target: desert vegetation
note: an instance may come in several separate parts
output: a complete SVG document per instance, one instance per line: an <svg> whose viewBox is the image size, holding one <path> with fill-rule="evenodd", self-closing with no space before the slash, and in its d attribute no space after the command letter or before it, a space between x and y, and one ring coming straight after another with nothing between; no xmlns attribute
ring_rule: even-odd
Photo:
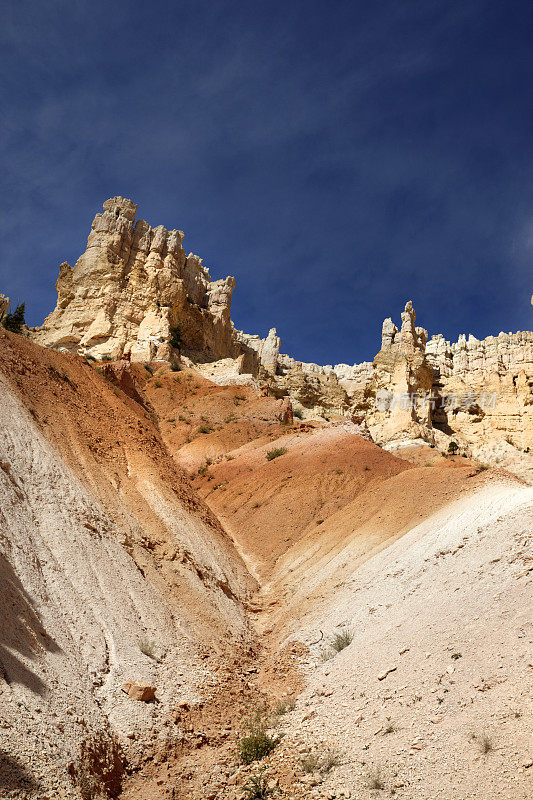
<svg viewBox="0 0 533 800"><path fill-rule="evenodd" d="M288 450L284 447L277 447L279 448L274 448L266 452L266 458L269 462L285 454Z"/></svg>
<svg viewBox="0 0 533 800"><path fill-rule="evenodd" d="M244 720L243 727L240 734L238 744L238 755L243 764L249 764L262 759L271 753L281 740L281 736L271 732L272 724L272 720L266 709L261 707L257 707L248 718Z"/></svg>

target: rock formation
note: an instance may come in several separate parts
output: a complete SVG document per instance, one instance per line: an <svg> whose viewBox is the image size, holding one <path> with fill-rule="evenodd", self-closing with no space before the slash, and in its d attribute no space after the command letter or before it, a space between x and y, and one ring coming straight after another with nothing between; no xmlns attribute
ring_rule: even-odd
<svg viewBox="0 0 533 800"><path fill-rule="evenodd" d="M9 308L10 303L10 299L3 294L0 293L0 322L7 312Z"/></svg>
<svg viewBox="0 0 533 800"><path fill-rule="evenodd" d="M437 400L432 419L434 425L447 432L452 431L461 435L471 444L478 444L487 439L496 436L505 440L519 450L533 450L533 332L519 332L514 334L502 333L479 340L472 336L461 336L457 342L451 344L440 335L434 336L427 344L426 357L434 372L434 392Z"/></svg>
<svg viewBox="0 0 533 800"><path fill-rule="evenodd" d="M384 321L382 332L382 346L373 363L373 376L366 394L375 400L367 415L367 421L370 429L378 440L388 440L396 436L420 435L422 426L428 426L430 422L430 404L429 397L433 382L433 371L425 356L425 346L427 339L427 330L415 326L416 315L410 300L402 313L402 323L400 331L389 317Z"/></svg>
<svg viewBox="0 0 533 800"><path fill-rule="evenodd" d="M56 285L58 300L56 308L46 319L42 327L33 331L32 338L39 343L65 351L89 354L97 358L116 358L128 353L132 361L169 360L172 355L170 343L173 328L179 325L183 343L189 350L215 359L239 353L230 319L231 296L234 286L234 278L211 282L209 272L197 255L186 255L182 245L184 234L178 230L167 231L162 225L152 229L144 220L135 221L137 206L128 199L116 197L104 202L103 211L95 216L85 251L72 269L66 262L62 264Z"/></svg>
<svg viewBox="0 0 533 800"><path fill-rule="evenodd" d="M242 367L243 372L249 372L255 375L260 365L269 375L275 375L277 371L280 346L280 339L275 328L271 328L267 337L263 339L256 335L252 335L237 331L236 335L244 350L244 357Z"/></svg>
<svg viewBox="0 0 533 800"><path fill-rule="evenodd" d="M372 363L325 365L301 362L281 353L277 331L273 327L265 338L234 329L230 316L234 278L213 281L199 256L184 253L182 231L153 228L142 220L135 221L137 207L132 201L117 196L105 202L103 212L95 216L85 252L73 267L62 263L57 283L58 307L29 335L40 344L105 360L124 357L132 361L170 361L182 355L186 364L198 364L198 369L212 381L226 385L257 382L278 399L285 397L308 415L364 419L376 442L420 437L444 447L452 434L469 454L490 442L503 443L514 452L533 450L533 332L501 333L481 341L470 335L452 344L439 334L428 340L427 330L416 326L416 315L410 300L405 307L399 329L389 317L383 323L381 348ZM0 315L10 301L0 295Z"/></svg>
<svg viewBox="0 0 533 800"><path fill-rule="evenodd" d="M129 199L114 197L104 202L103 211L94 217L86 249L73 268L66 262L61 264L56 286L58 297L56 308L45 320L42 326L31 331L31 338L39 344L67 352L75 352L98 359L115 359L125 356L132 361L171 360L177 356L179 349L197 361L212 362L222 359L241 359L235 371L257 375L261 368L268 374L276 374L280 342L273 327L265 339L235 330L230 318L231 302L235 282L233 277L213 281L201 258L191 253L187 256L182 245L185 234L179 230L168 231L162 226L152 227L142 219L135 221L137 206Z"/></svg>
<svg viewBox="0 0 533 800"><path fill-rule="evenodd" d="M270 393L279 397L287 395L297 404L320 416L327 416L331 414L342 416L347 415L351 405L347 392L340 384L337 376L331 368L318 368L314 370L308 370L309 365L291 360L291 367L280 371L280 375L272 376L268 379ZM314 368L318 365L310 365Z"/></svg>
<svg viewBox="0 0 533 800"><path fill-rule="evenodd" d="M279 410L278 417L282 424L288 425L292 425L294 420L292 404L289 398L285 397L284 399L278 401L279 405Z"/></svg>

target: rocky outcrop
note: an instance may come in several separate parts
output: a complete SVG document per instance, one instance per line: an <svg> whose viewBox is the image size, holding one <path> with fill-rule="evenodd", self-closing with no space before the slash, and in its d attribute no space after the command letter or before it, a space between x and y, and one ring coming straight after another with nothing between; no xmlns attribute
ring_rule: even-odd
<svg viewBox="0 0 533 800"><path fill-rule="evenodd" d="M366 389L367 397L373 401L367 413L367 422L372 433L377 441L386 441L398 437L420 436L422 427L430 425L430 404L429 397L433 382L433 371L425 356L425 346L427 339L427 330L415 326L416 314L410 300L401 315L402 324L399 330L389 317L384 321L382 331L382 347L374 359L372 378Z"/></svg>
<svg viewBox="0 0 533 800"><path fill-rule="evenodd" d="M45 320L42 326L31 331L31 338L39 344L104 360L126 358L134 362L169 361L176 359L179 350L196 361L212 362L224 359L239 359L235 373L257 375L261 369L271 376L277 372L280 340L274 327L265 338L236 331L230 318L232 294L236 283L232 277L213 281L200 256L185 253L183 246L184 233L179 230L167 230L162 226L152 227L142 219L136 220L137 206L129 199L114 197L103 203L103 211L94 217L86 249L73 268L66 262L61 264L56 285L58 297L56 308Z"/></svg>
<svg viewBox="0 0 533 800"><path fill-rule="evenodd" d="M231 298L235 279L211 281L209 272L198 256L185 253L182 245L184 234L178 230L167 230L162 226L152 227L143 220L135 220L137 206L130 200L116 196L103 204L103 212L95 216L85 251L72 269L66 261L61 265L56 287L58 295L57 306L41 327L33 330L32 337L38 343L65 351L89 354L97 358L118 358L125 354L133 361L168 360L172 357L172 329L178 326L182 344L188 351L212 359L240 354L230 319Z"/></svg>
<svg viewBox="0 0 533 800"><path fill-rule="evenodd" d="M256 335L247 334L241 331L236 332L237 338L243 349L243 354L242 371L256 374L261 366L269 375L275 375L278 368L278 364L280 345L280 339L275 328L271 328L267 337L263 339Z"/></svg>
<svg viewBox="0 0 533 800"><path fill-rule="evenodd" d="M533 332L519 332L514 334L502 333L479 340L472 336L460 336L456 343L449 343L440 334L431 338L426 347L427 360L433 368L434 380L435 408L432 415L432 423L442 430L463 436L467 443L477 445L495 437L505 440L519 450L533 450Z"/></svg>
<svg viewBox="0 0 533 800"><path fill-rule="evenodd" d="M10 303L10 299L3 294L0 293L0 322L8 311Z"/></svg>
<svg viewBox="0 0 533 800"><path fill-rule="evenodd" d="M399 331L390 318L383 321L382 346L373 363L373 374L365 386L363 403L352 394L356 407L366 412L366 419L375 440L381 442L404 438L420 437L445 447L453 437L463 452L517 471L517 461L524 461L524 452L533 451L533 332L504 333L481 340L461 335L456 343L451 343L439 334L428 340L427 332L415 325L416 318L412 303L408 302L402 315L402 325ZM525 477L531 467L526 466L526 473L521 467L518 472Z"/></svg>
<svg viewBox="0 0 533 800"><path fill-rule="evenodd" d="M289 396L294 403L320 416L336 415L341 416L347 415L351 404L347 392L340 384L336 374L333 370L323 368L319 371L308 371L303 363L293 361L289 369L276 376L269 376L267 380L270 393L278 397Z"/></svg>
<svg viewBox="0 0 533 800"><path fill-rule="evenodd" d="M286 397L278 401L279 405L278 419L285 425L292 425L294 420L292 404L289 398Z"/></svg>
<svg viewBox="0 0 533 800"><path fill-rule="evenodd" d="M427 330L416 325L416 315L411 301L406 303L399 328L390 317L383 322L381 347L372 363L321 365L298 361L280 351L280 340L274 327L265 338L234 329L230 316L234 278L213 281L201 258L183 251L184 232L151 226L143 220L135 221L137 206L130 200L118 197L108 200L93 222L86 249L73 268L63 262L57 282L58 304L41 327L29 332L38 343L103 359L177 361L179 355L214 382L229 384L261 383L272 396L287 398L307 415L365 418L373 437L379 442L419 436L433 442L453 434L463 449L469 451L496 438L519 451L533 450L533 332L503 333L483 340L462 336L453 344L439 334L428 340ZM7 309L8 300L0 295L0 314Z"/></svg>

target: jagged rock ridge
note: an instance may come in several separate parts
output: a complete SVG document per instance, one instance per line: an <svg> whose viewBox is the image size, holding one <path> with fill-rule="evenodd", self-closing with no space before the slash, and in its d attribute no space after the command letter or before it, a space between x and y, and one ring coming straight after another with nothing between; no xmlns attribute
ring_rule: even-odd
<svg viewBox="0 0 533 800"><path fill-rule="evenodd" d="M183 354L192 358L211 380L226 383L264 382L269 392L281 398L288 395L304 414L338 415L366 421L375 440L381 442L418 436L437 444L440 436L460 436L463 447L475 447L495 438L518 450L533 449L533 332L503 333L483 340L462 336L453 345L438 334L429 339L426 329L416 326L416 315L411 302L406 303L399 329L389 317L383 322L382 345L373 362L321 366L297 361L280 352L280 340L274 327L265 339L235 329L230 317L234 277L213 281L201 258L183 249L184 232L151 226L143 220L135 220L137 207L131 200L117 197L107 200L93 222L86 249L73 268L64 262L57 281L58 307L29 335L40 344L104 359L126 357L133 361L172 360ZM181 338L179 351L171 334L178 325Z"/></svg>
<svg viewBox="0 0 533 800"><path fill-rule="evenodd" d="M148 361L155 358L168 360L172 355L170 345L171 329L179 323L193 350L204 352L214 359L238 352L230 317L231 297L234 286L234 278L211 282L209 272L197 255L186 254L182 245L184 234L178 230L167 231L163 226L152 227L143 220L135 220L137 206L127 198L115 197L104 202L103 211L95 216L85 251L73 268L66 263L61 264L57 285L58 299L56 308L46 319L42 327L34 330L32 336L38 343L67 351L87 353L97 358L129 355L133 361Z"/></svg>

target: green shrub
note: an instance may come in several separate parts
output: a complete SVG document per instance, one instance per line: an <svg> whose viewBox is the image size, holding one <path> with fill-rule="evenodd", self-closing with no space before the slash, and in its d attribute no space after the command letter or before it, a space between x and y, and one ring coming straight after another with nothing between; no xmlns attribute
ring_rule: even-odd
<svg viewBox="0 0 533 800"><path fill-rule="evenodd" d="M293 410L293 416L298 419L302 420L304 415L302 409L297 408Z"/></svg>
<svg viewBox="0 0 533 800"><path fill-rule="evenodd" d="M213 427L209 425L205 424L198 427L197 432L203 434L207 434L213 431Z"/></svg>
<svg viewBox="0 0 533 800"><path fill-rule="evenodd" d="M181 329L180 323L177 323L176 325L170 328L170 336L169 343L172 348L178 349L181 347L183 340L183 335Z"/></svg>
<svg viewBox="0 0 533 800"><path fill-rule="evenodd" d="M277 745L281 741L281 736L272 736L268 731L270 721L265 709L258 708L246 721L238 743L238 753L241 761L245 764L250 764L267 756Z"/></svg>
<svg viewBox="0 0 533 800"><path fill-rule="evenodd" d="M20 334L25 323L25 303L23 302L17 306L14 312L5 314L2 320L3 327L8 331Z"/></svg>
<svg viewBox="0 0 533 800"><path fill-rule="evenodd" d="M459 445L454 441L450 441L448 447L448 451L451 455L455 455L459 449Z"/></svg>
<svg viewBox="0 0 533 800"><path fill-rule="evenodd" d="M268 779L265 773L265 769L261 768L256 775L250 776L249 782L243 786L243 791L244 793L243 800L265 800L273 795L275 789L268 787Z"/></svg>
<svg viewBox="0 0 533 800"><path fill-rule="evenodd" d="M275 448L271 450L266 453L266 457L268 461L274 460L276 458L286 453L287 449L283 447L278 447L280 448Z"/></svg>

